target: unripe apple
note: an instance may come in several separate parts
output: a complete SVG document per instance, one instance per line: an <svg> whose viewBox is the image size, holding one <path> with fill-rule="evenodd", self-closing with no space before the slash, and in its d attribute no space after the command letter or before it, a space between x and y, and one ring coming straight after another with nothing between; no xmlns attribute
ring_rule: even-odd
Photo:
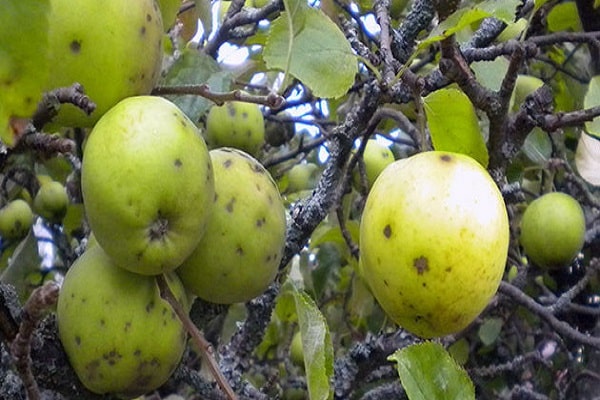
<svg viewBox="0 0 600 400"><path fill-rule="evenodd" d="M461 331L480 314L496 291L504 272L509 242L509 227L507 214L502 196L489 174L478 162L465 155L438 151L430 151L394 162L383 171L371 189L363 212L360 229L360 253L363 277L381 306L391 319L407 330L424 338L438 337Z"/></svg>
<svg viewBox="0 0 600 400"><path fill-rule="evenodd" d="M21 199L15 199L0 209L0 236L4 239L19 239L27 235L33 223L34 216L30 206L27 202Z"/></svg>
<svg viewBox="0 0 600 400"><path fill-rule="evenodd" d="M123 100L103 116L94 127L85 146L82 163L82 191L85 209L91 229L100 245L122 267L141 274L151 275L175 269L188 256L197 245L204 232L214 197L214 185L211 161L204 141L194 124L172 103L160 97L140 96Z"/></svg>
<svg viewBox="0 0 600 400"><path fill-rule="evenodd" d="M541 79L536 77L527 75L518 75L516 81L514 89L510 101L512 111L518 111L520 107L524 101L526 97L545 84Z"/></svg>
<svg viewBox="0 0 600 400"><path fill-rule="evenodd" d="M265 127L263 115L258 105L252 103L238 102L229 102L221 106L213 106L209 111L206 122L206 133L208 143L214 147L233 147L244 151L252 155L256 155L265 141Z"/></svg>
<svg viewBox="0 0 600 400"><path fill-rule="evenodd" d="M177 271L187 289L202 299L215 303L227 304L247 301L263 293L275 277L283 252L286 224L285 209L276 185L266 169L256 160L247 154L235 149L224 148L212 150L210 154L213 162L215 181L215 200L206 233L195 250L183 263Z"/></svg>
<svg viewBox="0 0 600 400"><path fill-rule="evenodd" d="M288 183L286 190L288 193L292 193L312 189L316 186L319 170L317 165L313 163L303 163L294 165L287 173Z"/></svg>
<svg viewBox="0 0 600 400"><path fill-rule="evenodd" d="M582 249L585 237L585 219L583 211L577 200L566 193L554 192L545 194L532 201L525 210L520 225L521 230L520 237L520 242L529 259L540 267L554 269L568 266Z"/></svg>
<svg viewBox="0 0 600 400"><path fill-rule="evenodd" d="M123 98L150 93L160 75L163 51L162 47L163 27L160 11L154 0L134 0L125 2L120 0L74 2L67 0L51 0L51 12L49 16L49 34L48 39L50 72L47 90L67 86L77 82L83 85L85 92L97 106L94 112L89 116L71 104L62 105L58 117L53 121L59 126L71 126L90 127L107 111Z"/></svg>
<svg viewBox="0 0 600 400"><path fill-rule="evenodd" d="M375 140L372 139L367 142L363 153L363 157L365 168L365 172L367 180L368 188L371 188L376 179L383 170L395 160L394 156L390 148L381 144ZM360 187L360 175L357 166L353 178L354 178L353 182L356 187Z"/></svg>
<svg viewBox="0 0 600 400"><path fill-rule="evenodd" d="M93 392L101 394L109 393L128 398L133 398L149 392L161 386L169 377L180 361L186 344L186 331L170 305L162 299L154 277L135 274L115 265L112 259L98 246L93 246L77 259L64 277L57 306L57 316L59 336L71 365L84 386ZM183 286L175 274L171 273L165 275L171 290L185 309L189 308Z"/></svg>
<svg viewBox="0 0 600 400"><path fill-rule="evenodd" d="M36 194L33 201L33 209L38 215L50 222L55 223L60 223L66 215L69 203L69 199L65 188L63 184L57 181L50 181L48 182L44 182Z"/></svg>

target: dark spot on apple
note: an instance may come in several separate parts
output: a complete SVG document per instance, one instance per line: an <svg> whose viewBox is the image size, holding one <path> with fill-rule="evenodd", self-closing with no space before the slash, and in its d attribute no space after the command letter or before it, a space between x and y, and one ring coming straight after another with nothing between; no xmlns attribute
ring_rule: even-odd
<svg viewBox="0 0 600 400"><path fill-rule="evenodd" d="M146 14L146 21L150 22L151 20L152 22L152 16L150 14Z"/></svg>
<svg viewBox="0 0 600 400"><path fill-rule="evenodd" d="M263 169L261 165L257 164L253 164L252 167L253 172L261 174L264 174L265 170Z"/></svg>
<svg viewBox="0 0 600 400"><path fill-rule="evenodd" d="M103 359L110 365L114 365L123 357L115 350L117 349L114 349L109 352L104 354L103 355Z"/></svg>
<svg viewBox="0 0 600 400"><path fill-rule="evenodd" d="M256 222L256 226L260 228L261 227L266 223L266 219L267 218L263 217L262 218L257 220Z"/></svg>
<svg viewBox="0 0 600 400"><path fill-rule="evenodd" d="M424 318L424 317L420 315L416 315L418 316L415 316L414 320L415 322L419 322L420 320Z"/></svg>
<svg viewBox="0 0 600 400"><path fill-rule="evenodd" d="M175 167L179 168L180 167L181 167L183 163L182 162L180 159L176 159L174 162Z"/></svg>
<svg viewBox="0 0 600 400"><path fill-rule="evenodd" d="M226 168L231 168L229 167L233 164L233 160L231 159L227 159L223 162L223 166Z"/></svg>
<svg viewBox="0 0 600 400"><path fill-rule="evenodd" d="M72 54L79 54L81 50L81 41L77 40L73 40L70 44L69 46Z"/></svg>
<svg viewBox="0 0 600 400"><path fill-rule="evenodd" d="M147 313L150 313L155 306L155 305L154 301L150 301L146 306L145 309Z"/></svg>
<svg viewBox="0 0 600 400"><path fill-rule="evenodd" d="M213 202L217 202L218 198L218 194L216 192L214 196Z"/></svg>
<svg viewBox="0 0 600 400"><path fill-rule="evenodd" d="M422 287L427 287L427 285L424 281L422 284Z"/></svg>
<svg viewBox="0 0 600 400"><path fill-rule="evenodd" d="M232 213L234 209L234 204L236 200L234 196L226 205L225 207L227 212Z"/></svg>
<svg viewBox="0 0 600 400"><path fill-rule="evenodd" d="M151 241L164 241L167 234L168 233L169 223L168 219L164 218L160 210L159 211L156 219L149 228L149 237Z"/></svg>
<svg viewBox="0 0 600 400"><path fill-rule="evenodd" d="M156 359L156 357L152 359L150 365L154 367L156 367L160 366L161 363L160 362L157 357Z"/></svg>
<svg viewBox="0 0 600 400"><path fill-rule="evenodd" d="M142 36L145 35L146 31L146 27L144 26L143 25L140 29L140 33Z"/></svg>
<svg viewBox="0 0 600 400"><path fill-rule="evenodd" d="M81 301L82 303L86 303L87 299L86 298L82 298Z"/></svg>
<svg viewBox="0 0 600 400"><path fill-rule="evenodd" d="M242 245L238 245L236 249L236 254L240 255L238 256L242 256L244 255L244 251L242 247L240 246Z"/></svg>
<svg viewBox="0 0 600 400"><path fill-rule="evenodd" d="M259 192L263 191L262 190L260 185L258 184L254 185L256 186L256 190Z"/></svg>
<svg viewBox="0 0 600 400"><path fill-rule="evenodd" d="M227 107L228 112L231 117L234 117L236 114L236 110L234 104L231 103L227 103L226 107Z"/></svg>
<svg viewBox="0 0 600 400"><path fill-rule="evenodd" d="M248 113L244 111L242 114L242 118L245 119L249 118L248 117Z"/></svg>
<svg viewBox="0 0 600 400"><path fill-rule="evenodd" d="M75 294L73 293L71 293L71 298L75 298Z"/></svg>
<svg viewBox="0 0 600 400"><path fill-rule="evenodd" d="M86 364L85 368L87 375L87 377L91 380L95 380L99 378L98 371L99 366L100 368L100 360L96 359L94 360L93 360L87 364Z"/></svg>
<svg viewBox="0 0 600 400"><path fill-rule="evenodd" d="M429 271L428 260L426 257L422 256L418 257L413 260L413 265L417 271L418 274L421 275L425 272Z"/></svg>
<svg viewBox="0 0 600 400"><path fill-rule="evenodd" d="M133 353L134 356L137 357L141 356L141 351L140 349L136 349Z"/></svg>
<svg viewBox="0 0 600 400"><path fill-rule="evenodd" d="M252 132L250 129L246 131L247 138L248 137L252 137Z"/></svg>
<svg viewBox="0 0 600 400"><path fill-rule="evenodd" d="M445 272L450 273L452 271L452 267L447 267L445 270Z"/></svg>
<svg viewBox="0 0 600 400"><path fill-rule="evenodd" d="M391 227L389 224L385 226L383 232L384 236L389 239L390 238L392 233L391 228Z"/></svg>
<svg viewBox="0 0 600 400"><path fill-rule="evenodd" d="M75 336L75 342L77 346L80 346L81 344L81 340L80 336Z"/></svg>
<svg viewBox="0 0 600 400"><path fill-rule="evenodd" d="M451 162L452 160L452 156L448 154L442 154L444 155L440 155L440 159L444 162Z"/></svg>
<svg viewBox="0 0 600 400"><path fill-rule="evenodd" d="M267 255L266 260L266 262L270 262L271 260L271 255Z"/></svg>
<svg viewBox="0 0 600 400"><path fill-rule="evenodd" d="M103 326L105 326L105 320L103 319L100 320L100 325Z"/></svg>
<svg viewBox="0 0 600 400"><path fill-rule="evenodd" d="M131 321L127 321L125 324L124 328L124 332L128 332L131 327Z"/></svg>
<svg viewBox="0 0 600 400"><path fill-rule="evenodd" d="M384 285L389 287L389 282L388 284L387 280L384 279L383 281Z"/></svg>

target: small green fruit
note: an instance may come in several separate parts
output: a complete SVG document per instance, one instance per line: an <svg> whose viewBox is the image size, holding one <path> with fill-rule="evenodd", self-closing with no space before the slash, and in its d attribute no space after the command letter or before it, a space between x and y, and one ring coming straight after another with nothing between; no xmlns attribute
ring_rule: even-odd
<svg viewBox="0 0 600 400"><path fill-rule="evenodd" d="M381 144L372 138L367 143L364 150L363 157L365 168L365 172L367 180L368 188L371 188L373 184L382 171L395 160L392 151L387 147ZM356 187L360 187L360 175L357 168L354 174L354 183Z"/></svg>
<svg viewBox="0 0 600 400"><path fill-rule="evenodd" d="M295 365L303 367L304 365L304 352L302 342L302 337L300 331L297 331L294 335L291 342L290 347L290 359Z"/></svg>
<svg viewBox="0 0 600 400"><path fill-rule="evenodd" d="M87 250L69 269L63 281L57 306L57 316L59 336L72 367L85 387L98 394L111 393L127 398L133 398L149 392L161 386L169 377L180 361L186 344L186 332L183 325L167 302L161 298L155 278L132 273L116 266L109 256L98 245ZM170 288L184 308L188 309L185 291L177 276L171 273L166 275Z"/></svg>
<svg viewBox="0 0 600 400"><path fill-rule="evenodd" d="M91 127L102 115L123 98L150 93L159 78L162 64L162 53L163 25L159 9L154 0L133 0L124 2L120 0L78 2L76 6L69 0L50 0L52 11L48 17L49 25L48 43L50 72L47 90L71 85L76 82L82 84L86 93L97 106L94 112L89 116L75 106L68 104L61 105L59 114L54 121L58 126Z"/></svg>
<svg viewBox="0 0 600 400"><path fill-rule="evenodd" d="M528 95L529 95L539 88L544 85L544 82L540 79L536 77L527 75L518 75L516 80L515 87L510 100L511 108L514 111L518 111L520 107Z"/></svg>
<svg viewBox="0 0 600 400"><path fill-rule="evenodd" d="M90 227L101 247L122 267L134 272L146 275L158 274L175 269L196 247L205 230L214 197L214 185L212 167L207 147L196 127L174 104L163 98L148 96L139 96L123 100L102 117L91 132L84 150L82 165L82 191L85 208Z"/></svg>
<svg viewBox="0 0 600 400"><path fill-rule="evenodd" d="M495 293L502 278L507 257L509 238L508 218L502 195L488 173L478 162L462 154L437 151L430 151L394 162L383 171L371 189L363 212L360 229L360 252L363 277L381 306L391 319L410 332L425 338L444 336L462 330L478 316Z"/></svg>
<svg viewBox="0 0 600 400"><path fill-rule="evenodd" d="M69 199L65 188L62 183L55 181L42 183L39 190L34 197L33 206L34 211L43 218L52 223L60 223L66 215L69 203Z"/></svg>
<svg viewBox="0 0 600 400"><path fill-rule="evenodd" d="M286 225L285 209L276 185L266 169L256 160L247 154L234 149L223 148L212 150L210 154L213 163L215 180L215 201L205 235L190 257L186 259L177 271L187 289L199 297L210 302L227 304L247 301L263 293L276 275L283 251Z"/></svg>
<svg viewBox="0 0 600 400"><path fill-rule="evenodd" d="M553 269L568 266L582 249L585 235L585 219L583 211L577 200L565 193L553 192L544 195L532 201L525 210L520 225L521 229L520 242L527 256L539 267Z"/></svg>
<svg viewBox="0 0 600 400"><path fill-rule="evenodd" d="M10 202L0 209L0 236L4 239L19 239L27 235L33 223L34 216L30 206L27 202L21 199L17 199Z"/></svg>
<svg viewBox="0 0 600 400"><path fill-rule="evenodd" d="M233 147L244 151L255 156L262 146L265 140L265 127L263 115L258 105L252 103L238 102L229 102L222 106L213 106L209 111L206 122L206 129L207 141L214 147Z"/></svg>
<svg viewBox="0 0 600 400"><path fill-rule="evenodd" d="M311 190L315 187L319 171L317 164L312 163L295 164L287 173L288 179L288 185L286 188L286 192L291 193L307 190Z"/></svg>

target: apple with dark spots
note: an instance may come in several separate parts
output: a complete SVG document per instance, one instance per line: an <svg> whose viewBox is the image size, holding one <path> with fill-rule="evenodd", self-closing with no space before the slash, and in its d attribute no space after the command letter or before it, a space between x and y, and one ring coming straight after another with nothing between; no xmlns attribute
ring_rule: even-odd
<svg viewBox="0 0 600 400"><path fill-rule="evenodd" d="M213 106L209 111L206 122L206 135L208 143L213 147L233 147L244 151L254 156L258 153L265 141L265 125L263 116L261 110L257 104L243 102L228 102L221 106Z"/></svg>
<svg viewBox="0 0 600 400"><path fill-rule="evenodd" d="M215 190L214 204L206 233L195 250L176 271L189 291L202 299L215 303L228 304L247 301L263 293L275 277L282 257L285 242L286 222L284 205L276 185L269 173L258 161L249 155L236 149L224 148L211 150L210 154L214 168Z"/></svg>
<svg viewBox="0 0 600 400"><path fill-rule="evenodd" d="M371 189L362 216L360 230L360 261L363 276L378 302L391 319L408 331L425 338L439 337L457 332L465 328L481 313L497 290L504 271L509 243L509 229L507 213L502 196L495 183L485 169L470 157L455 153L430 151L394 162L383 171Z"/></svg>
<svg viewBox="0 0 600 400"><path fill-rule="evenodd" d="M33 223L34 216L31 207L25 200L19 199L15 199L6 204L5 206L0 209L0 236L5 240L19 239L27 235Z"/></svg>
<svg viewBox="0 0 600 400"><path fill-rule="evenodd" d="M363 154L363 161L364 161L367 189L370 189L377 178L386 167L395 161L394 155L389 147L383 145L371 138L366 145ZM357 166L353 178L354 187L360 188L361 186L359 171Z"/></svg>
<svg viewBox="0 0 600 400"><path fill-rule="evenodd" d="M68 0L51 0L51 12L48 18L49 24L48 42L50 71L47 89L69 86L76 82L82 84L86 93L97 106L89 117L74 105L68 104L61 105L60 112L53 122L60 127L91 127L106 112L119 101L127 97L149 94L160 76L163 52L162 43L164 30L160 11L155 0L137 0L127 1L113 0L97 2L90 1L74 3Z"/></svg>
<svg viewBox="0 0 600 400"><path fill-rule="evenodd" d="M84 149L82 164L82 191L85 209L89 224L99 244L120 266L134 272L146 275L154 275L175 269L194 250L204 233L213 203L214 187L212 165L206 144L194 124L172 103L160 97L138 96L121 101L100 119L90 134Z"/></svg>
<svg viewBox="0 0 600 400"><path fill-rule="evenodd" d="M183 325L167 302L161 298L155 277L138 275L117 266L100 246L92 246L77 259L64 277L57 305L57 316L59 336L70 363L83 385L94 393L103 394L115 394L123 398L133 398L152 391L164 384L181 360L186 344L186 332ZM167 273L165 277L171 291L187 311L189 306L183 285L175 273Z"/></svg>

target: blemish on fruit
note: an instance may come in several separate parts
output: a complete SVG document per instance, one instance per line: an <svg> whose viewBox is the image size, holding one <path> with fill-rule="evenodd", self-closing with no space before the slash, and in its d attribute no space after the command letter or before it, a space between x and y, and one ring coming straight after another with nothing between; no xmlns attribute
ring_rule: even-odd
<svg viewBox="0 0 600 400"><path fill-rule="evenodd" d="M164 240L168 231L168 227L169 223L168 219L161 217L161 212L159 210L157 219L153 222L149 229L149 237L151 241Z"/></svg>
<svg viewBox="0 0 600 400"><path fill-rule="evenodd" d="M143 25L140 29L140 33L141 35L145 35L146 31L146 27L144 26Z"/></svg>
<svg viewBox="0 0 600 400"><path fill-rule="evenodd" d="M236 200L234 196L226 205L225 207L227 212L232 213L234 209L234 204Z"/></svg>
<svg viewBox="0 0 600 400"><path fill-rule="evenodd" d="M131 327L131 321L127 321L125 324L124 328L124 332L128 332Z"/></svg>
<svg viewBox="0 0 600 400"><path fill-rule="evenodd" d="M232 117L234 117L236 115L236 111L235 107L233 103L227 103L226 107L227 107L229 115Z"/></svg>
<svg viewBox="0 0 600 400"><path fill-rule="evenodd" d="M100 320L100 325L103 326L105 326L105 320L103 319Z"/></svg>
<svg viewBox="0 0 600 400"><path fill-rule="evenodd" d="M428 260L426 257L422 256L418 257L413 260L413 265L417 271L418 274L421 275L425 272L429 271Z"/></svg>
<svg viewBox="0 0 600 400"><path fill-rule="evenodd" d="M252 164L252 168L253 172L261 174L264 174L265 172L265 170L258 164Z"/></svg>
<svg viewBox="0 0 600 400"><path fill-rule="evenodd" d="M75 54L79 54L81 49L81 42L77 40L73 40L70 44L69 46L72 53Z"/></svg>
<svg viewBox="0 0 600 400"><path fill-rule="evenodd" d="M383 232L384 236L389 239L391 236L392 230L391 232L391 227L389 224L385 226Z"/></svg>
<svg viewBox="0 0 600 400"><path fill-rule="evenodd" d="M227 159L223 162L223 166L226 168L228 168L233 164L233 160L231 159Z"/></svg>
<svg viewBox="0 0 600 400"><path fill-rule="evenodd" d="M150 14L146 14L146 21L150 22L151 20L152 22L152 16Z"/></svg>
<svg viewBox="0 0 600 400"><path fill-rule="evenodd" d="M75 342L77 346L80 346L81 344L81 340L80 336L75 336Z"/></svg>
<svg viewBox="0 0 600 400"><path fill-rule="evenodd" d="M440 159L444 162L451 162L452 160L452 156L451 156L447 154L442 154L444 155L440 155Z"/></svg>
<svg viewBox="0 0 600 400"><path fill-rule="evenodd" d="M238 256L242 256L244 255L244 251L242 247L239 244L236 249L236 254L240 255Z"/></svg>
<svg viewBox="0 0 600 400"><path fill-rule="evenodd" d="M452 267L447 267L446 269L445 267L445 272L450 273L452 271Z"/></svg>
<svg viewBox="0 0 600 400"><path fill-rule="evenodd" d="M266 219L267 218L263 217L262 218L257 220L256 222L256 226L260 228L261 227L266 223Z"/></svg>
<svg viewBox="0 0 600 400"><path fill-rule="evenodd" d="M180 159L176 159L174 162L175 167L179 168L180 167L181 167L183 163L182 162Z"/></svg>
<svg viewBox="0 0 600 400"><path fill-rule="evenodd" d="M136 349L133 353L134 356L137 357L141 356L141 351L140 349Z"/></svg>
<svg viewBox="0 0 600 400"><path fill-rule="evenodd" d="M145 309L147 313L150 313L155 306L155 305L154 301L149 302L146 306Z"/></svg>
<svg viewBox="0 0 600 400"><path fill-rule="evenodd" d="M388 284L387 280L384 279L383 281L384 285L389 287L389 282Z"/></svg>

